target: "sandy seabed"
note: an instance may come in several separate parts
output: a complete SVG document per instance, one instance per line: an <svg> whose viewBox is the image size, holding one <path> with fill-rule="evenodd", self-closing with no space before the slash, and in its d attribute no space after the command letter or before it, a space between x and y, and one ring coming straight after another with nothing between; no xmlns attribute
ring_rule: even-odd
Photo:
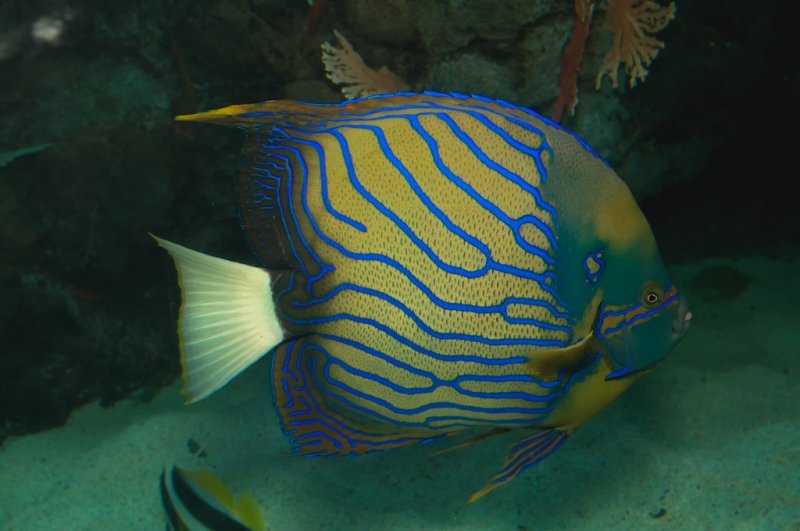
<svg viewBox="0 0 800 531"><path fill-rule="evenodd" d="M272 407L268 360L262 360L213 397L191 406L182 406L178 383L162 390L151 402L124 401L107 410L91 404L74 413L66 427L10 440L0 447L0 530L163 530L165 523L157 485L162 468L175 464L190 469L204 469L220 475L236 492L250 492L261 502L270 530L470 530L493 531L613 529L649 530L800 530L800 275L800 255L781 258L756 257L708 260L673 268L678 284L686 287L697 272L714 265L730 265L754 279L739 297L712 303L688 296L694 317L692 329L670 357L607 410L576 433L553 457L475 504L465 505L466 498L481 487L501 465L511 438L501 438L433 457L432 453L453 443L447 441L362 457L336 459L293 457Z"/></svg>

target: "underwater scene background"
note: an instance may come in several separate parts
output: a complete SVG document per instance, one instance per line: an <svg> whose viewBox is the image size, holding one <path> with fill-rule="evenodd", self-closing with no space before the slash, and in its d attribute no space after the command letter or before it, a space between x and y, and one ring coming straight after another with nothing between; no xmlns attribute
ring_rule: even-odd
<svg viewBox="0 0 800 531"><path fill-rule="evenodd" d="M0 421L0 529L160 529L166 524L159 475L174 466L218 475L238 496L250 492L270 529L800 529L800 214L798 210L796 153L800 66L795 6L791 2L590 0L336 0L9 1L0 4ZM443 441L345 459L294 457L274 408L266 358L213 396L186 407L180 395L180 351L175 328L181 296L173 266L147 233L242 263L257 265L239 225L236 177L242 150L241 131L176 122L173 117L235 104L277 99L327 103L399 90L475 94L532 109L578 135L611 165L632 191L652 228L665 264L692 308L692 327L670 356L549 458L482 500L465 503L500 467L510 439L497 438L434 456L451 445Z"/></svg>

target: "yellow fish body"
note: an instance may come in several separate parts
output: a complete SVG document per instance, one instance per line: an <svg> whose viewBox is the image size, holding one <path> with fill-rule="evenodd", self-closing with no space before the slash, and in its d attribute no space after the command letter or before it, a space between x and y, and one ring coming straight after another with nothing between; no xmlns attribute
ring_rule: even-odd
<svg viewBox="0 0 800 531"><path fill-rule="evenodd" d="M311 455L347 455L391 448L476 429L492 434L515 430L522 434L509 452L502 470L472 500L507 482L557 449L571 432L618 397L641 374L663 359L685 332L690 316L662 264L651 229L624 183L602 159L577 137L530 110L475 96L400 93L327 106L282 100L234 106L177 119L239 126L248 132L239 190L242 222L263 269L232 263L159 240L177 262L184 296L180 325L186 394L191 402L209 395L267 352L273 352L273 392L283 428L298 452Z"/></svg>

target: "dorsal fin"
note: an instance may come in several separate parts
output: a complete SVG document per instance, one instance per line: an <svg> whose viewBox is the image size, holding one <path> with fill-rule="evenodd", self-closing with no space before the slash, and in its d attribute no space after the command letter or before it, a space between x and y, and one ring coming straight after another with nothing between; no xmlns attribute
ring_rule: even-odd
<svg viewBox="0 0 800 531"><path fill-rule="evenodd" d="M272 131L268 126L247 131L248 136L244 147L238 185L238 202L241 223L253 251L261 260L265 267L275 270L291 269L300 271L302 258L292 244L292 238L299 238L299 230L293 223L291 212L292 167L289 161L270 152L267 147L272 145Z"/></svg>

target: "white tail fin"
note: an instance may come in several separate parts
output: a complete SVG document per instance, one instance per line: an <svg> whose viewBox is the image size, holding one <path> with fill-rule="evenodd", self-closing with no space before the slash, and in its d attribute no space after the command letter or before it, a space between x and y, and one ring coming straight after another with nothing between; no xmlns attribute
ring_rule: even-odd
<svg viewBox="0 0 800 531"><path fill-rule="evenodd" d="M275 311L269 273L262 269L203 254L153 236L160 246L167 250L175 262L182 291L182 303L178 326L184 382L182 392L190 403L203 399L223 386L283 340L284 336Z"/></svg>

